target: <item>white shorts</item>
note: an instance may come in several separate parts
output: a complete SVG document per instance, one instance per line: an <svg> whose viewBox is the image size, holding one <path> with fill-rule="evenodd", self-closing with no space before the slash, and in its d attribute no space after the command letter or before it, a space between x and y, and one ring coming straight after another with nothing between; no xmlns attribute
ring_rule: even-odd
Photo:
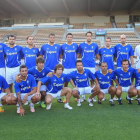
<svg viewBox="0 0 140 140"><path fill-rule="evenodd" d="M61 90L56 93L52 93L46 92L46 95L50 95L54 98L60 97L61 95L61 91L63 90Z"/></svg>
<svg viewBox="0 0 140 140"><path fill-rule="evenodd" d="M5 68L0 68L0 75L4 77L5 79Z"/></svg>
<svg viewBox="0 0 140 140"><path fill-rule="evenodd" d="M80 96L81 95L88 94L92 94L92 90L95 86L91 87L88 87L78 88L78 90L77 90ZM74 90L76 90L75 88Z"/></svg>
<svg viewBox="0 0 140 140"><path fill-rule="evenodd" d="M122 87L122 92L127 92L128 93L129 88L130 90L130 86L126 87Z"/></svg>
<svg viewBox="0 0 140 140"><path fill-rule="evenodd" d="M15 80L16 75L19 74L19 68L20 66L12 68L10 68L6 67L6 80L8 84L14 83L13 82L13 80Z"/></svg>
<svg viewBox="0 0 140 140"><path fill-rule="evenodd" d="M95 73L95 68L88 67L84 67L85 69L89 69L94 75Z"/></svg>
<svg viewBox="0 0 140 140"><path fill-rule="evenodd" d="M109 92L108 93L109 88L105 89L101 89L100 91L104 93L104 94L108 94Z"/></svg>
<svg viewBox="0 0 140 140"><path fill-rule="evenodd" d="M0 100L1 102L1 98L6 95L8 94L6 93L0 93Z"/></svg>
<svg viewBox="0 0 140 140"><path fill-rule="evenodd" d="M140 86L137 86L136 89L139 90L140 88Z"/></svg>
<svg viewBox="0 0 140 140"><path fill-rule="evenodd" d="M63 72L64 74L68 74L76 70L76 68L71 68L69 69L65 68Z"/></svg>
<svg viewBox="0 0 140 140"><path fill-rule="evenodd" d="M40 90L41 91L46 91L47 89L46 85L41 85Z"/></svg>
<svg viewBox="0 0 140 140"><path fill-rule="evenodd" d="M35 94L35 93L27 97L27 100L28 102L32 100L31 99ZM24 96L29 93L22 93L20 94L21 98L21 101L23 101ZM16 93L14 95L17 99Z"/></svg>

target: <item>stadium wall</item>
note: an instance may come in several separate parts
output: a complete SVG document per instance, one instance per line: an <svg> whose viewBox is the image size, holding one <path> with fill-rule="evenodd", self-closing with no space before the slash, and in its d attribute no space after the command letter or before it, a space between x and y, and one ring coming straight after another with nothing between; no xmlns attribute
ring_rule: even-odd
<svg viewBox="0 0 140 140"><path fill-rule="evenodd" d="M129 15L116 15L115 18L115 22L129 22Z"/></svg>

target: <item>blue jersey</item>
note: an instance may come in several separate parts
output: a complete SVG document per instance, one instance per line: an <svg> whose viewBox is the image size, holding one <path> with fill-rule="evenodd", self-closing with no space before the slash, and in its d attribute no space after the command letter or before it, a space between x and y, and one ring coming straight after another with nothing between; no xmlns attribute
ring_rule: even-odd
<svg viewBox="0 0 140 140"><path fill-rule="evenodd" d="M130 56L133 56L134 54L133 50L131 45L127 45L123 47L121 44L117 44L115 47L115 56L117 59L117 67L121 67L121 61L124 59L128 59L129 61Z"/></svg>
<svg viewBox="0 0 140 140"><path fill-rule="evenodd" d="M5 66L4 51L4 47L6 47L6 44L0 43L0 68L4 68Z"/></svg>
<svg viewBox="0 0 140 140"><path fill-rule="evenodd" d="M95 76L97 79L99 83L101 89L106 89L110 87L111 85L111 80L115 80L115 76L113 71L110 75L110 73L108 73L105 75L103 75L101 70L99 70L95 72Z"/></svg>
<svg viewBox="0 0 140 140"><path fill-rule="evenodd" d="M49 77L47 76L41 79L40 81L44 84L48 83L47 84L47 88L49 93L54 93L55 94L62 89L65 82L69 82L70 81L70 77L67 75L62 73L60 77L59 78L55 75L52 76L54 77Z"/></svg>
<svg viewBox="0 0 140 140"><path fill-rule="evenodd" d="M18 46L14 46L13 48L8 47L10 46L4 47L4 53L6 57L6 66L10 68L16 67L21 65L21 59L23 56L22 51L22 47L17 45Z"/></svg>
<svg viewBox="0 0 140 140"><path fill-rule="evenodd" d="M69 74L69 76L73 81L75 85L75 86L80 88L81 87L86 87L90 86L89 83L89 78L93 80L95 79L95 77L93 73L89 70L88 69L84 69L84 70L83 74L78 73L78 71L74 71Z"/></svg>
<svg viewBox="0 0 140 140"><path fill-rule="evenodd" d="M15 87L15 92L18 93L18 92L23 93L30 93L33 89L33 88L37 86L36 82L33 76L29 74L28 73L26 80L25 81L23 80L19 83L18 84L15 80L14 89Z"/></svg>
<svg viewBox="0 0 140 140"><path fill-rule="evenodd" d="M82 54L81 55L81 59L83 63L83 66L86 67L95 67L95 55L99 53L98 46L96 43L91 43L89 46L88 44L84 42L85 43L81 43L78 48L78 53Z"/></svg>
<svg viewBox="0 0 140 140"><path fill-rule="evenodd" d="M77 59L77 55L76 52L77 54L78 45L74 43L73 43L70 45L69 46L66 42L65 44L63 44L61 48L61 52L63 55L63 59L62 63L64 67L65 68L69 68L67 69L71 68L75 68L75 66L76 68L75 63Z"/></svg>
<svg viewBox="0 0 140 140"><path fill-rule="evenodd" d="M123 87L127 87L131 85L134 73L135 69L131 67L129 67L127 72L124 72L122 68L117 69L114 71L116 76L117 76L117 78L119 85Z"/></svg>
<svg viewBox="0 0 140 140"><path fill-rule="evenodd" d="M59 57L61 49L61 48L59 44L55 44L52 46L48 44L46 44L42 46L41 49L40 54L43 55L44 55L45 62L45 66L51 69L52 70L55 68L56 64L60 63L59 62Z"/></svg>
<svg viewBox="0 0 140 140"><path fill-rule="evenodd" d="M33 67L36 66L36 59L39 55L39 49L37 48L31 48L31 49L27 47L26 47L22 49L22 52L24 56L25 65L26 65L28 69Z"/></svg>
<svg viewBox="0 0 140 140"><path fill-rule="evenodd" d="M38 82L38 81L45 77L49 72L50 72L52 71L48 68L44 66L45 67L41 70L43 71L38 71L37 66L35 67L33 67L28 70L28 73L34 76L34 77L36 81L37 84Z"/></svg>
<svg viewBox="0 0 140 140"><path fill-rule="evenodd" d="M134 74L135 82L135 86L137 86L135 87L140 86L140 72L139 74L137 69L135 69Z"/></svg>
<svg viewBox="0 0 140 140"><path fill-rule="evenodd" d="M0 76L0 93L2 93L2 89L7 89L9 86L4 77L2 76Z"/></svg>
<svg viewBox="0 0 140 140"><path fill-rule="evenodd" d="M112 47L108 48L110 49L105 48L101 48L99 51L99 53L101 57L100 58L100 62L106 62L108 66L108 69L110 69L114 70L114 59L115 49Z"/></svg>

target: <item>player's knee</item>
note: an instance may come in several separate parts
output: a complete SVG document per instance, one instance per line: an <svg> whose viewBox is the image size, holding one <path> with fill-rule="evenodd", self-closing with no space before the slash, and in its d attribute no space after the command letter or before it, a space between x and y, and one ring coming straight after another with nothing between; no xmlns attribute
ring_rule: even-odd
<svg viewBox="0 0 140 140"><path fill-rule="evenodd" d="M13 96L11 99L11 105L16 105L17 103L17 98Z"/></svg>
<svg viewBox="0 0 140 140"><path fill-rule="evenodd" d="M137 91L138 90L134 89L132 91L133 96L136 96L137 95Z"/></svg>
<svg viewBox="0 0 140 140"><path fill-rule="evenodd" d="M77 90L73 90L72 93L73 97L77 97L79 95Z"/></svg>
<svg viewBox="0 0 140 140"><path fill-rule="evenodd" d="M111 88L111 91L114 93L116 93L116 89L113 85Z"/></svg>
<svg viewBox="0 0 140 140"><path fill-rule="evenodd" d="M49 98L46 98L46 103L49 104L53 101Z"/></svg>
<svg viewBox="0 0 140 140"><path fill-rule="evenodd" d="M104 94L100 93L98 95L98 99L101 100L104 98Z"/></svg>
<svg viewBox="0 0 140 140"><path fill-rule="evenodd" d="M121 96L122 92L121 90L117 90L116 92L116 96Z"/></svg>
<svg viewBox="0 0 140 140"><path fill-rule="evenodd" d="M31 98L32 102L32 103L36 103L40 101L40 96L35 95Z"/></svg>

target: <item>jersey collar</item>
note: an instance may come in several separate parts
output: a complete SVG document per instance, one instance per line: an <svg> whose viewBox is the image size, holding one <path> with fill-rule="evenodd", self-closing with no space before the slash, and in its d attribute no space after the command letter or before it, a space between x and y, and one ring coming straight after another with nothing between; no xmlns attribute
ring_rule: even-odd
<svg viewBox="0 0 140 140"><path fill-rule="evenodd" d="M44 68L40 71L39 72L36 65L36 69L39 73L40 72L45 68L43 67Z"/></svg>

